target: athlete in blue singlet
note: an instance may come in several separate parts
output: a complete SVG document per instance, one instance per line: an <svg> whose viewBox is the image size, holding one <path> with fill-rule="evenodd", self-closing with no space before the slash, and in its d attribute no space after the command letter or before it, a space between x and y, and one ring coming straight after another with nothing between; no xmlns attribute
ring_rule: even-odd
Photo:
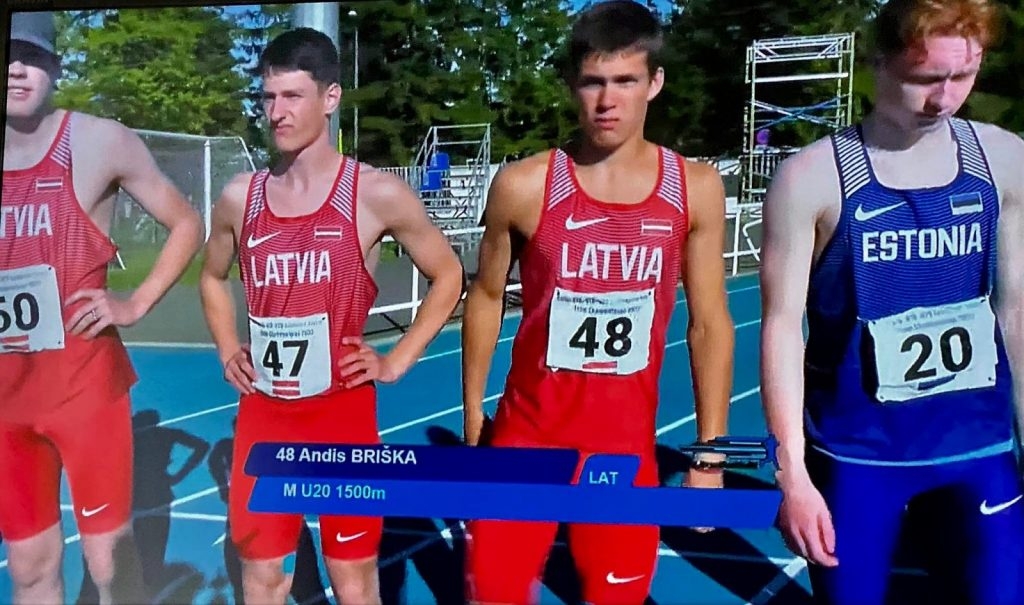
<svg viewBox="0 0 1024 605"><path fill-rule="evenodd" d="M1015 422L1024 400L1024 140L995 126L953 118L969 95L994 28L994 10L982 0L889 0L876 19L875 108L863 122L811 144L779 167L764 205L762 364L762 395L770 431L779 439L779 484L784 496L778 523L791 549L808 560L815 601L832 605L882 605L890 591L890 569L908 505L922 502L940 534L929 548L930 579L941 583L942 602L991 605L1024 603L1024 493L1015 453ZM806 309L809 330L805 349L801 320Z"/></svg>

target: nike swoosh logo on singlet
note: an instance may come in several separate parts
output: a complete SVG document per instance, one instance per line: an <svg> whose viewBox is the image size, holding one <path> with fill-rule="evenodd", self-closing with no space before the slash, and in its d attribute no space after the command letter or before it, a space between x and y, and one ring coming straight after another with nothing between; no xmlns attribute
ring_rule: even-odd
<svg viewBox="0 0 1024 605"><path fill-rule="evenodd" d="M571 215L566 219L565 226L567 230L575 230L603 222L608 220L609 217L605 217L594 219L579 221L574 221L573 216Z"/></svg>
<svg viewBox="0 0 1024 605"><path fill-rule="evenodd" d="M254 239L252 235L250 235L247 244L248 248L253 248L275 237L281 233L279 232L275 232L268 235L258 238Z"/></svg>
<svg viewBox="0 0 1024 605"><path fill-rule="evenodd" d="M902 206L906 203L904 202L900 202L889 206L883 207L868 211L864 210L862 205L858 205L855 214L855 218L859 221L866 221L886 213Z"/></svg>

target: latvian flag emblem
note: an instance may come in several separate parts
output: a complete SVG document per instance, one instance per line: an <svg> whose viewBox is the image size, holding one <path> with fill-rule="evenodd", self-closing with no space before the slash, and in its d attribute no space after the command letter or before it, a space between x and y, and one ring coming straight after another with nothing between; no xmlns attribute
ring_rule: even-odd
<svg viewBox="0 0 1024 605"><path fill-rule="evenodd" d="M299 386L299 381L295 380L273 380L271 384L273 396L282 397L297 397L300 395Z"/></svg>
<svg viewBox="0 0 1024 605"><path fill-rule="evenodd" d="M29 337L26 333L26 335L6 337L0 337L0 350L7 352L29 352Z"/></svg>
<svg viewBox="0 0 1024 605"><path fill-rule="evenodd" d="M64 183L64 177L52 177L50 178L38 178L35 182L35 192L58 191L63 189Z"/></svg>
<svg viewBox="0 0 1024 605"><path fill-rule="evenodd" d="M613 360L611 361L598 361L586 362L582 364L582 369L592 371L606 371L610 372L616 370L618 366L618 362Z"/></svg>
<svg viewBox="0 0 1024 605"><path fill-rule="evenodd" d="M641 234L659 234L670 235L673 231L673 225L671 220L657 219L643 219L641 225Z"/></svg>
<svg viewBox="0 0 1024 605"><path fill-rule="evenodd" d="M316 226L314 229L314 239L342 239L342 226Z"/></svg>

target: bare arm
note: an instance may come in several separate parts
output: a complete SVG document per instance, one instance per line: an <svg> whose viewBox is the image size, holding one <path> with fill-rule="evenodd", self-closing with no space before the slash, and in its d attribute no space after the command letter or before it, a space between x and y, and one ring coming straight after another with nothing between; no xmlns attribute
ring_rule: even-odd
<svg viewBox="0 0 1024 605"><path fill-rule="evenodd" d="M409 329L396 344L387 357L391 369L401 376L413 365L453 312L462 293L463 273L461 263L444 234L431 222L423 203L401 179L388 173L375 171L361 177L361 189L367 193L365 205L383 225L383 230L391 235L407 251L418 270L431 281L431 285Z"/></svg>
<svg viewBox="0 0 1024 605"><path fill-rule="evenodd" d="M236 254L238 233L244 211L245 198L251 175L243 174L237 176L226 186L213 208L211 219L211 232L204 248L202 269L200 275L200 293L205 319L221 360L225 364L242 349L236 327L235 306L228 280Z"/></svg>
<svg viewBox="0 0 1024 605"><path fill-rule="evenodd" d="M1007 195L1003 202L1000 220L998 254L998 290L996 300L996 310L1005 344L1012 374L1013 394L1019 434L1024 436L1024 191L1018 190L1011 195Z"/></svg>
<svg viewBox="0 0 1024 605"><path fill-rule="evenodd" d="M804 456L803 395L803 360L804 344L802 323L815 244L815 233L822 199L829 197L819 176L810 171L819 169L810 154L822 150L809 148L781 164L774 176L763 206L763 239L760 278L762 302L761 365L762 400L769 430L779 442L777 455L782 476L801 481L807 478Z"/></svg>
<svg viewBox="0 0 1024 605"><path fill-rule="evenodd" d="M995 295L995 309L1004 341L1012 375L1013 395L1019 434L1024 436L1024 177L1018 168L1024 159L1024 141L1015 135L1001 130L992 135L992 144L986 145L988 154L992 159L993 171L1001 189L1002 197L998 230L997 261L997 285Z"/></svg>
<svg viewBox="0 0 1024 605"><path fill-rule="evenodd" d="M465 420L464 437L469 445L477 445L483 425L483 403L488 375L501 326L508 274L512 261L512 235L521 192L519 188L523 167L520 163L504 167L492 180L484 216L484 231L480 246L477 275L470 288L465 304L462 334L463 401Z"/></svg>
<svg viewBox="0 0 1024 605"><path fill-rule="evenodd" d="M687 163L687 178L690 218L690 227L684 257L684 285L689 312L688 341L695 394L698 440L707 441L726 434L733 374L734 334L733 324L728 308L725 286L724 245L725 201L723 182L714 167L703 163Z"/></svg>
<svg viewBox="0 0 1024 605"><path fill-rule="evenodd" d="M135 132L117 122L103 121L103 128L110 131L101 139L111 141L104 153L110 166L114 166L116 182L169 232L163 248L149 274L132 295L131 301L140 317L146 314L181 276L202 244L203 238L203 225L200 217L174 185L159 169L145 144Z"/></svg>

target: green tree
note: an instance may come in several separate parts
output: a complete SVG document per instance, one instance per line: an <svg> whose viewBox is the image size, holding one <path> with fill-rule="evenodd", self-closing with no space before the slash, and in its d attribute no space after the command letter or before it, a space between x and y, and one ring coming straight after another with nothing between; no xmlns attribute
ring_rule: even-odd
<svg viewBox="0 0 1024 605"><path fill-rule="evenodd" d="M1024 133L1024 75L1019 67L1024 63L1024 0L1003 0L1004 29L998 42L987 54L973 94L968 100L963 115L970 118L994 123L1013 132Z"/></svg>
<svg viewBox="0 0 1024 605"><path fill-rule="evenodd" d="M341 22L341 40L354 40L355 28L359 28L359 58L360 80L358 89L348 91L342 101L348 114L355 103L359 105L359 159L378 165L405 165L410 163L416 146L426 133L426 126L443 117L445 92L434 61L438 47L438 40L428 19L425 2L377 0L341 6L342 16L352 7L358 11L357 18L343 18ZM343 42L342 62L351 64L354 50Z"/></svg>
<svg viewBox="0 0 1024 605"><path fill-rule="evenodd" d="M116 9L70 13L61 16L58 49L63 57L64 77L56 94L56 100L61 106L116 119L133 128L205 135L233 135L245 131L245 122L241 110L245 79L235 70L234 43L231 24L223 18L221 8L160 8L140 10Z"/></svg>
<svg viewBox="0 0 1024 605"><path fill-rule="evenodd" d="M564 52L571 26L570 4L560 0L493 0L488 7L497 20L482 36L481 45L485 50L485 61L492 106L497 117L493 153L496 159L516 159L565 143L576 129L576 112L570 91L561 77L566 58Z"/></svg>
<svg viewBox="0 0 1024 605"><path fill-rule="evenodd" d="M358 26L360 39L360 87L346 95L345 124L353 104L358 104L360 114L359 157L376 164L409 164L430 127L491 123L493 159L520 157L565 141L574 123L570 98L554 63L569 28L568 4L560 0L431 0L424 2L381 0L351 5L359 12L357 20L342 18L342 40L349 41ZM343 55L351 57L352 50L343 42ZM349 6L342 6L341 14L346 15ZM476 137L478 133L467 131L467 136Z"/></svg>
<svg viewBox="0 0 1024 605"><path fill-rule="evenodd" d="M267 120L262 109L262 78L257 69L260 56L271 40L291 27L292 5L255 5L233 13L233 26L232 35L235 42L235 56L239 64L239 71L244 74L246 83L243 94L242 110L245 120L245 139L260 164L265 165L273 161L276 156L269 138Z"/></svg>

